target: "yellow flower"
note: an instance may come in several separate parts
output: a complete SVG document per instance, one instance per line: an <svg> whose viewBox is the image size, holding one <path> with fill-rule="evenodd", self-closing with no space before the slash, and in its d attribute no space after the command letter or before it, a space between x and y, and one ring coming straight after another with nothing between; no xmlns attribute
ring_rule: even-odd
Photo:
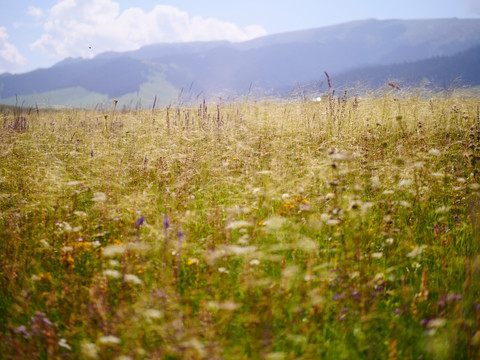
<svg viewBox="0 0 480 360"><path fill-rule="evenodd" d="M199 262L199 260L195 258L190 258L187 263L189 267L190 266L194 264L198 264Z"/></svg>

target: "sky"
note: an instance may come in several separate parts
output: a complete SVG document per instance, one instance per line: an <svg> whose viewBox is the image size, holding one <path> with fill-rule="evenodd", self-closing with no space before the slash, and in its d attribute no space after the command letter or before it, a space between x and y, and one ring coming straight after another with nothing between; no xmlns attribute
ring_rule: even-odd
<svg viewBox="0 0 480 360"><path fill-rule="evenodd" d="M299 0L291 1L244 0L236 2L212 0L157 1L153 0L0 0L0 72L23 73L39 68L49 67L67 57L80 57L89 58L106 51L122 51L133 50L153 43L220 40L243 41L266 35L326 26L357 20L370 19L405 19L456 18L480 18L480 0Z"/></svg>

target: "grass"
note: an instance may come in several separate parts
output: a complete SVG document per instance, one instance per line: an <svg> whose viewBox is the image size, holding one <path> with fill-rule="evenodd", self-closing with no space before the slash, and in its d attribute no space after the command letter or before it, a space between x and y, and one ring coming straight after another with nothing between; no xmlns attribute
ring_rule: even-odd
<svg viewBox="0 0 480 360"><path fill-rule="evenodd" d="M428 99L413 92L393 98L391 93L360 98L327 96L322 102L246 102L133 112L72 110L19 112L5 106L0 135L0 352L7 359L447 359L476 359L480 353L480 231L479 182L480 136L479 99L435 95Z"/></svg>

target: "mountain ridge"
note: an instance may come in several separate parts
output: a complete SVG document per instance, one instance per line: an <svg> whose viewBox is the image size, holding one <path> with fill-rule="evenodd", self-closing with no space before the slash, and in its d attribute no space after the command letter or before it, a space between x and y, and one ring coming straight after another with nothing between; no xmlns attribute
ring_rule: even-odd
<svg viewBox="0 0 480 360"><path fill-rule="evenodd" d="M184 97L201 96L210 98L222 94L244 94L255 88L267 93L273 93L278 89L308 83L323 76L324 71L338 75L351 73L352 69L357 69L369 66L385 66L419 61L440 56L451 56L480 44L480 19L451 19L413 20L384 20L368 19L323 27L270 35L238 43L223 41L159 44L148 45L135 50L124 52L105 52L91 59L67 58L46 69L39 69L23 74L0 74L0 103L10 103L19 96L27 103L31 103L45 94L56 94L63 89L81 88L88 92L101 94L103 98L123 98L127 95L144 99L143 103L148 105L156 96L155 89L163 94L161 99L157 98L157 105L169 104L181 91ZM55 98L49 98L47 102L55 104ZM63 105L69 105L68 99L63 99ZM90 98L83 93L82 99ZM73 98L70 104L76 104Z"/></svg>

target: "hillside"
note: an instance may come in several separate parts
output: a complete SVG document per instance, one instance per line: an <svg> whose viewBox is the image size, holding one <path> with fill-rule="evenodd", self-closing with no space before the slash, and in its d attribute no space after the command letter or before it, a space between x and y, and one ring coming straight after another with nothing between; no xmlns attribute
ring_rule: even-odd
<svg viewBox="0 0 480 360"><path fill-rule="evenodd" d="M450 56L480 44L480 20L458 19L412 20L376 20L372 19L319 28L272 35L240 43L231 43L223 41L152 45L124 53L108 52L91 59L67 59L49 68L16 75L8 74L0 75L0 103L13 103L20 101L26 104L40 103L54 105L91 106L106 99L119 98L126 103L141 102L146 106L150 106L156 96L158 105L166 105L181 94L187 99L229 94L240 95L249 92L252 88L267 93L280 88L292 87L321 78L325 70L334 74L354 74L348 71L366 66L409 63L436 57ZM72 97L60 99L52 95L63 89L70 89ZM78 98L88 99L87 103L78 104ZM463 74L468 84L475 81L470 80Z"/></svg>

